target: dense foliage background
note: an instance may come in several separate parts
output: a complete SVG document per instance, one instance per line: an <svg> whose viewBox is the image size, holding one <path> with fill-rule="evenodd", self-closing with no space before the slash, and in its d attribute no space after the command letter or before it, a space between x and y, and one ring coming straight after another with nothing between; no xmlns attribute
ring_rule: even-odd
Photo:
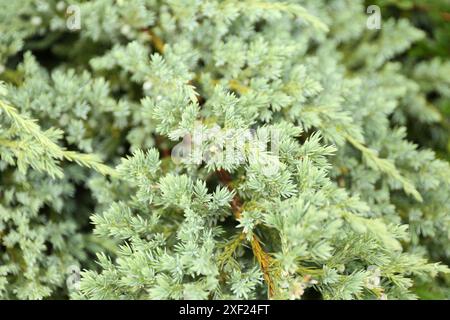
<svg viewBox="0 0 450 320"><path fill-rule="evenodd" d="M315 299L450 299L450 198L450 2L445 0L419 1L300 0L284 1L108 0L78 1L0 0L0 153L0 298L7 299L212 299L234 298ZM231 139L238 140L252 127L267 146L271 130L279 130L280 157L262 153L280 172L267 174L267 163L237 163L216 158L218 130L207 137L204 147L209 156L203 163L174 162L170 152L200 123L208 131L216 126L233 130ZM381 8L382 20L381 30L367 30L368 6L376 4ZM255 153L249 144L241 145L239 157L248 161ZM68 28L79 13L81 28Z"/></svg>
<svg viewBox="0 0 450 320"><path fill-rule="evenodd" d="M433 148L442 159L450 160L450 98L447 91L449 82L450 29L450 2L437 0L427 1L417 1L411 0L399 1L381 0L376 3L383 8L384 15L398 18L405 18L409 20L418 28L426 32L426 37L414 45L403 55L398 59L403 62L405 74L417 79L425 92L428 103L437 108L441 115L440 120L431 126L423 125L412 118L408 120L408 130L410 138L421 146ZM448 299L450 294L448 289L449 281L448 277L441 283L443 287L426 284L418 285L416 289L421 298L434 299ZM433 61L426 71L417 71L417 65L426 65L424 61ZM448 263L448 258L439 257ZM435 83L431 78L437 79Z"/></svg>
<svg viewBox="0 0 450 320"><path fill-rule="evenodd" d="M425 61L435 61L436 64L435 69L431 69L426 72L438 78L440 73L444 76L439 81L448 85L448 58L450 51L450 17L448 13L450 10L450 3L447 1L393 1L376 1L384 10L384 15L399 18L407 18L417 27L425 31L428 36L414 45L400 59L405 66L405 72L412 77L424 77L419 73L414 74L414 66ZM427 98L429 102L438 108L442 115L442 119L437 126L425 127L420 125L412 120L409 126L411 138L423 146L431 147L437 151L441 157L448 159L449 142L448 138L449 126L450 104L448 94L441 92L437 89L440 86L430 84L426 78L417 78L427 93Z"/></svg>

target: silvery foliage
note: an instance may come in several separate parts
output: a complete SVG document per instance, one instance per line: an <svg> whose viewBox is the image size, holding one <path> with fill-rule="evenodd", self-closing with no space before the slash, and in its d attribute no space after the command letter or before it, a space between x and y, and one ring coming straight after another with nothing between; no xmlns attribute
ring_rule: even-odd
<svg viewBox="0 0 450 320"><path fill-rule="evenodd" d="M370 15L361 1L171 0L22 1L28 3L1 0L0 28L8 30L0 35L0 64L5 65L0 134L1 165L0 236L1 241L0 294L8 298L44 298L57 295L61 287L74 298L129 299L184 299L263 298L297 299L314 290L327 299L416 298L411 288L418 277L426 279L448 270L443 264L428 263L448 257L450 173L448 164L437 159L431 150L420 150L406 139L405 118L412 115L424 124L439 120L439 115L424 101L423 85L401 73L401 65L392 60L425 35L406 20L385 20L379 28L368 28ZM42 48L59 58L57 65L49 68L32 53ZM93 235L88 234L86 218L92 211ZM86 255L96 251L99 268ZM416 69L423 78L431 76L423 66ZM18 67L8 67L15 56L21 57ZM87 267L78 283L78 265Z"/></svg>

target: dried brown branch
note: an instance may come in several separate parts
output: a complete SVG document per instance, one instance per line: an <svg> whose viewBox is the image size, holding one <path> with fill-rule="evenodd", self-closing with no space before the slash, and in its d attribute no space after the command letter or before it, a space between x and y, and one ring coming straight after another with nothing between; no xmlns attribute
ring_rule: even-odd
<svg viewBox="0 0 450 320"><path fill-rule="evenodd" d="M269 254L265 252L258 237L255 234L250 241L253 254L256 259L257 260L263 274L263 276L268 288L268 297L270 298L274 296L275 292L275 284L272 277L270 272L270 268L272 264L272 258ZM238 194L236 193L231 202L231 206L234 216L236 220L240 219L243 209L243 205L241 200ZM232 185L231 186L232 179L229 173L222 169L217 171L218 176L220 181L227 186L230 191L234 191Z"/></svg>

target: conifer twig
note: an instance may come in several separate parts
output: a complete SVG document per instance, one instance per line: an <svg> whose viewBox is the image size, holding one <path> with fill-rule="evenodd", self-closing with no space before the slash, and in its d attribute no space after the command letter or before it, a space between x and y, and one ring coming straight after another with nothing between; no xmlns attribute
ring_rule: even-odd
<svg viewBox="0 0 450 320"><path fill-rule="evenodd" d="M95 154L85 154L67 150L53 142L41 129L35 120L26 117L20 114L16 108L0 100L0 110L9 118L13 125L22 130L31 136L54 158L60 160L65 159L69 161L78 163L79 165L93 169L104 175L114 176L116 174L115 170L104 164L101 161ZM20 149L20 144L15 147ZM12 147L11 143L7 146ZM5 145L7 143L1 143Z"/></svg>
<svg viewBox="0 0 450 320"><path fill-rule="evenodd" d="M423 200L422 196L417 190L412 182L402 176L391 160L379 158L375 152L375 151L365 146L360 142L354 138L350 135L345 133L343 136L357 149L361 152L365 159L368 161L369 165L376 166L379 170L400 183L406 193L413 196L417 201L422 202Z"/></svg>

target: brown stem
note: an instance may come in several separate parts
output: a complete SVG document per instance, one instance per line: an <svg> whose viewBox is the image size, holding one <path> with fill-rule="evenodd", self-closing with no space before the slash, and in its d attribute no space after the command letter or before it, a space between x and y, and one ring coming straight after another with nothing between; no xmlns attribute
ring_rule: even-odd
<svg viewBox="0 0 450 320"><path fill-rule="evenodd" d="M163 40L152 31L154 30L148 29L147 31L148 33L151 37L151 41L154 48L161 54L165 53L164 52L164 50L165 44Z"/></svg>
<svg viewBox="0 0 450 320"><path fill-rule="evenodd" d="M251 240L250 240L253 253L260 266L264 279L267 284L268 288L268 297L270 298L274 296L275 290L275 286L274 282L270 273L270 268L272 263L272 259L269 254L265 252L258 237L254 233ZM239 196L236 192L231 202L231 206L234 216L236 220L240 219L243 205ZM232 179L229 173L222 169L217 171L218 176L220 181L227 186L230 191L234 190L231 184Z"/></svg>
<svg viewBox="0 0 450 320"><path fill-rule="evenodd" d="M268 297L270 298L274 296L275 290L275 286L270 273L270 269L272 261L272 259L269 254L266 253L262 247L259 238L255 235L253 235L251 242L252 249L253 253L257 260L263 273L263 277L268 287Z"/></svg>

